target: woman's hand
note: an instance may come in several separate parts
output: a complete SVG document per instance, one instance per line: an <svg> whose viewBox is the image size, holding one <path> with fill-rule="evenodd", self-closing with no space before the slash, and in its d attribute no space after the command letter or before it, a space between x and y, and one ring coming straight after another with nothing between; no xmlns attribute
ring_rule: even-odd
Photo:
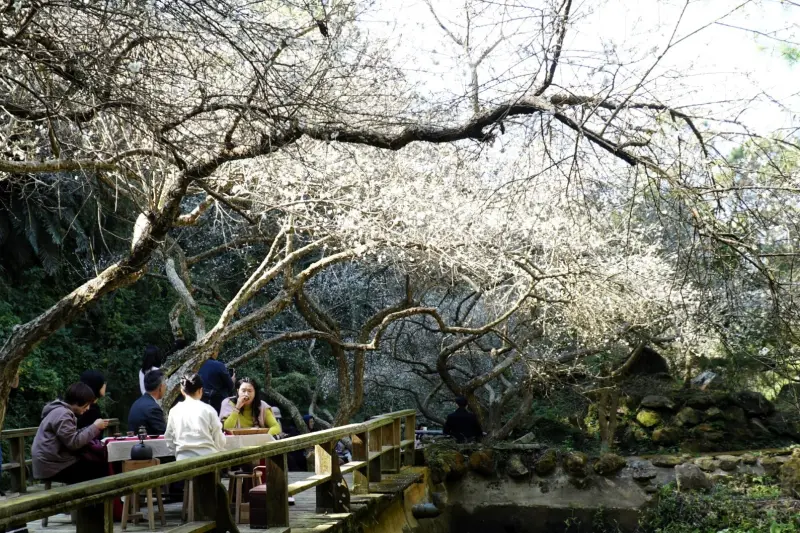
<svg viewBox="0 0 800 533"><path fill-rule="evenodd" d="M109 423L108 420L107 420L100 418L96 420L95 419L94 424L97 428L102 430L107 428Z"/></svg>
<svg viewBox="0 0 800 533"><path fill-rule="evenodd" d="M240 395L237 400L236 407L237 411L241 410L243 407L249 403L247 397L243 395Z"/></svg>

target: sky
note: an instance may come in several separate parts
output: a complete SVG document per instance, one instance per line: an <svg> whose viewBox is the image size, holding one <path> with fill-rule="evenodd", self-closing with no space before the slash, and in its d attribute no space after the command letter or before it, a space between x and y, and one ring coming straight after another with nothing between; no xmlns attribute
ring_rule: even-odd
<svg viewBox="0 0 800 533"><path fill-rule="evenodd" d="M574 0L572 26L566 39L561 66L556 76L556 85L588 91L600 89L613 78L618 95L624 96L638 84L649 69L644 86L648 94L673 106L705 105L718 115L743 121L751 131L760 133L800 126L800 64L793 65L781 55L781 46L800 46L800 0ZM534 55L542 49L538 36L536 10L551 5L548 0L432 0L435 13L447 28L462 41L465 34L465 1L473 5L472 32L473 58L500 37L501 22L504 39L479 66L482 98L501 100L524 92L541 60ZM361 21L364 28L373 36L384 38L409 78L416 82L420 91L434 100L450 100L455 95L463 95L468 82L463 49L454 43L437 23L425 0L380 0ZM527 61L517 52L528 45ZM500 76L502 83L490 82ZM663 53L657 65L654 59Z"/></svg>

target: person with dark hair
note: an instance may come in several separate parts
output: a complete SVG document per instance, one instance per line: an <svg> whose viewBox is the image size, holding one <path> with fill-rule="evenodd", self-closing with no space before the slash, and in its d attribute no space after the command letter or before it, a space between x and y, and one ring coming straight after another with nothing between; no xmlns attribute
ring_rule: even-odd
<svg viewBox="0 0 800 533"><path fill-rule="evenodd" d="M145 388L144 377L149 371L159 369L161 362L161 354L159 348L153 345L148 345L145 349L139 374L140 393L143 395L147 392Z"/></svg>
<svg viewBox="0 0 800 533"><path fill-rule="evenodd" d="M146 373L144 377L145 393L132 404L128 418L128 426L130 430L136 432L139 427L145 427L148 435L163 435L167 429L162 408L158 403L166 392L166 385L162 371L157 369Z"/></svg>
<svg viewBox="0 0 800 533"><path fill-rule="evenodd" d="M217 360L218 352L215 350L210 359L206 360L200 368L198 372L204 383L204 392L202 400L212 406L219 415L221 408L224 398L234 395L235 391L234 386L235 373L231 377L225 364Z"/></svg>
<svg viewBox="0 0 800 533"><path fill-rule="evenodd" d="M462 443L480 440L483 436L483 432L477 417L475 414L467 410L467 399L459 395L455 400L458 408L452 413L448 415L443 430L444 434L454 437L457 443Z"/></svg>
<svg viewBox="0 0 800 533"><path fill-rule="evenodd" d="M95 397L89 408L81 415L77 419L77 424L78 430L92 425L98 419L103 418L99 407L97 403L99 399L105 396L107 385L106 379L103 373L97 370L86 370L80 376L80 381L90 387ZM102 434L97 438L102 438Z"/></svg>
<svg viewBox="0 0 800 533"><path fill-rule="evenodd" d="M203 380L198 373L184 376L181 380L181 392L185 399L170 410L165 435L165 440L170 451L176 456L177 460L206 455L224 450L225 440L222 431L222 426L216 411L210 406L200 401L203 394Z"/></svg>
<svg viewBox="0 0 800 533"><path fill-rule="evenodd" d="M77 428L77 417L85 413L96 398L91 388L86 383L75 383L68 388L62 400L53 401L45 406L42 412L42 421L34 438L32 449L33 476L38 479L61 482L69 484L100 478L107 474L107 465L102 462L87 460L78 452L99 435L108 425L108 421L101 418L96 419L91 425L82 429Z"/></svg>
<svg viewBox="0 0 800 533"><path fill-rule="evenodd" d="M250 378L244 377L238 382L237 387L238 395L226 399L221 407L220 417L223 423L224 429L245 428L269 428L269 434L275 436L282 432L281 425L276 419L272 407L260 399L260 393L257 383Z"/></svg>

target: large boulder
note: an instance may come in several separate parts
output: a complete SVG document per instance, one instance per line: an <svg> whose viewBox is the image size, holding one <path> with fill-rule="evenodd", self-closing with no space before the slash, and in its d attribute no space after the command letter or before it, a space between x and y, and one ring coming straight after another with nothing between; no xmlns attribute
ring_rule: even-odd
<svg viewBox="0 0 800 533"><path fill-rule="evenodd" d="M684 405L701 410L705 410L711 407L718 407L722 408L728 404L729 402L727 395L720 391L701 391L693 390L681 395Z"/></svg>
<svg viewBox="0 0 800 533"><path fill-rule="evenodd" d="M694 426L698 425L701 421L701 417L698 411L691 407L685 407L679 411L675 417L674 422L677 425L682 427L689 426Z"/></svg>
<svg viewBox="0 0 800 533"><path fill-rule="evenodd" d="M680 440L682 434L680 429L673 427L667 426L658 428L653 431L652 437L652 441L662 446L667 446L675 444Z"/></svg>
<svg viewBox="0 0 800 533"><path fill-rule="evenodd" d="M752 429L752 433L759 437L767 438L771 436L771 432L766 426L763 421L758 418L754 417L749 420L749 427Z"/></svg>
<svg viewBox="0 0 800 533"><path fill-rule="evenodd" d="M757 463L757 459L754 455L747 453L740 455L741 461L744 465L754 465Z"/></svg>
<svg viewBox="0 0 800 533"><path fill-rule="evenodd" d="M509 459L507 463L507 471L509 476L516 479L528 477L529 475L529 471L522 461L518 454L513 454Z"/></svg>
<svg viewBox="0 0 800 533"><path fill-rule="evenodd" d="M679 491L704 490L711 488L712 482L704 472L696 464L683 464L675 467L676 480Z"/></svg>
<svg viewBox="0 0 800 533"><path fill-rule="evenodd" d="M774 410L774 405L760 393L752 391L741 391L730 395L731 401L743 409L748 415L755 416L765 416L771 414Z"/></svg>
<svg viewBox="0 0 800 533"><path fill-rule="evenodd" d="M627 369L627 374L632 376L643 375L669 375L669 364L658 352L648 347L644 347L637 360Z"/></svg>
<svg viewBox="0 0 800 533"><path fill-rule="evenodd" d="M657 412L652 410L646 409L642 409L637 413L636 418L637 422L646 428L650 428L655 426L659 424L662 420L661 415Z"/></svg>
<svg viewBox="0 0 800 533"><path fill-rule="evenodd" d="M792 456L780 467L779 474L779 478L782 490L785 495L792 498L800 498L800 450L795 450Z"/></svg>
<svg viewBox="0 0 800 533"><path fill-rule="evenodd" d="M546 476L552 473L557 468L557 455L555 449L548 449L539 458L534 465L534 470L538 476Z"/></svg>
<svg viewBox="0 0 800 533"><path fill-rule="evenodd" d="M609 476L614 474L625 467L627 463L623 457L613 453L605 453L593 464L594 471L598 474L604 476Z"/></svg>
<svg viewBox="0 0 800 533"><path fill-rule="evenodd" d="M723 416L725 420L733 424L738 425L746 425L748 419L744 409L738 406L730 406L723 410Z"/></svg>
<svg viewBox="0 0 800 533"><path fill-rule="evenodd" d="M776 398L775 403L781 406L797 409L800 404L800 383L789 383L782 386L782 387Z"/></svg>
<svg viewBox="0 0 800 533"><path fill-rule="evenodd" d="M489 449L481 449L472 453L469 458L469 465L472 470L484 476L492 476L495 472L495 465L493 452Z"/></svg>
<svg viewBox="0 0 800 533"><path fill-rule="evenodd" d="M668 397L659 395L648 395L643 398L640 404L640 407L649 409L674 410L675 406L674 402Z"/></svg>
<svg viewBox="0 0 800 533"><path fill-rule="evenodd" d="M588 473L587 467L588 465L588 457L585 453L573 451L566 454L564 458L564 469L571 475L577 477L585 477Z"/></svg>
<svg viewBox="0 0 800 533"><path fill-rule="evenodd" d="M775 412L766 418L766 424L770 430L777 435L788 437L794 440L800 440L800 417L795 413Z"/></svg>
<svg viewBox="0 0 800 533"><path fill-rule="evenodd" d="M458 479L464 475L468 469L467 463L461 452L457 449L450 446L438 444L432 444L424 448L424 455L426 463L430 470L433 483L440 483L445 481Z"/></svg>

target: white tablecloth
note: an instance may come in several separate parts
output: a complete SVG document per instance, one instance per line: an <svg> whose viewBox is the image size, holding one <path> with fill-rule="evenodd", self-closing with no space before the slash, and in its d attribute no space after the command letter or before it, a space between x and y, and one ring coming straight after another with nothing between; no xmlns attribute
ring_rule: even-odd
<svg viewBox="0 0 800 533"><path fill-rule="evenodd" d="M273 436L266 434L257 434L253 435L225 436L225 450L229 451L245 447L262 445L274 440ZM121 461L130 459L131 449L140 441L114 441L113 438L103 439L107 441L108 461L111 462ZM172 456L167 447L166 439L153 439L151 440L145 440L145 444L153 449L153 457L165 457Z"/></svg>

